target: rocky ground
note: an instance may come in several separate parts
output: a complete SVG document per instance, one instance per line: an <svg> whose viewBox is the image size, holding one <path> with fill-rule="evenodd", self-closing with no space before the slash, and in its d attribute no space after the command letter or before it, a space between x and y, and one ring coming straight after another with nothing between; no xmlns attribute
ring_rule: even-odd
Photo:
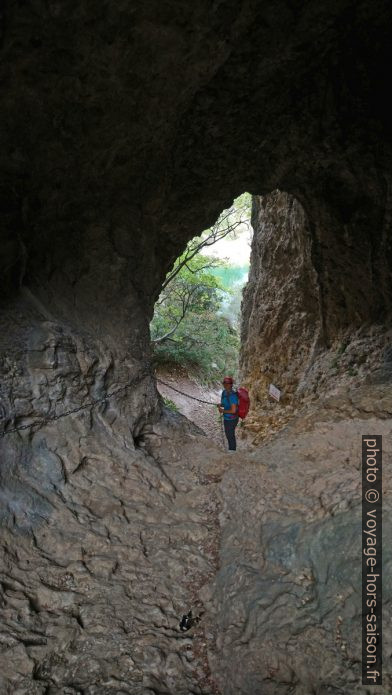
<svg viewBox="0 0 392 695"><path fill-rule="evenodd" d="M259 693L264 695L287 694L370 692L361 683L361 434L383 434L383 454L384 538L389 537L391 526L391 479L390 474L392 398L389 385L372 384L308 407L265 444L239 456L224 475L219 488L222 504L220 519L222 535L220 568L212 586L209 606L217 627L217 654L211 654L211 667L225 695ZM391 688L390 649L392 638L390 622L392 557L388 543L383 542L384 679L382 687L374 688L375 692L388 693Z"/></svg>
<svg viewBox="0 0 392 695"><path fill-rule="evenodd" d="M76 464L64 479L50 482L42 491L38 468L46 460L36 457L30 464L33 473L31 504L34 490L39 494L41 509L37 508L35 522L31 524L31 511L18 506L15 495L13 512L1 534L1 621L0 692L5 694L98 695L127 693L145 695L155 693L214 693L206 655L206 638L202 622L190 634L180 632L179 625L182 615L192 609L197 616L203 607L197 592L215 576L218 564L218 502L216 488L226 464L219 451L204 438L200 445L198 436L190 434L186 424L174 427L174 416L146 431L135 449L125 437L117 437L102 415L93 415L90 435L81 440L81 457L67 445L82 425L82 415L48 428L34 438L34 443L54 461L68 453ZM62 446L52 446L54 435Z"/></svg>
<svg viewBox="0 0 392 695"><path fill-rule="evenodd" d="M208 438L223 449L227 451L227 443L222 430L221 419L214 405L209 406L198 402L184 395L184 393L196 398L207 401L213 404L220 402L222 387L218 382L214 387L208 388L202 385L184 370L178 368L160 369L156 376L170 386L158 382L158 389L162 396L173 401L179 412L196 425L206 434ZM239 421L236 431L237 446L238 450L244 450L252 446L250 438L245 439L245 430L243 421ZM177 392L182 390L182 394Z"/></svg>
<svg viewBox="0 0 392 695"><path fill-rule="evenodd" d="M40 490L38 465L51 462L41 456L30 463L30 485L40 492L41 505L34 522L14 497L13 516L1 533L1 692L5 695L162 695L249 695L368 692L360 683L361 635L360 550L361 434L378 433L384 436L384 538L390 535L391 488L390 471L392 398L389 385L372 383L314 407L310 405L264 445L228 458L210 438L202 436L178 414L167 412L156 424L146 428L134 447L102 413L92 414L90 434L80 439L77 455L68 448L82 425L82 414L46 427L32 438L37 451L51 451L52 462L67 452L67 475ZM374 689L375 694L391 692L390 659L392 633L389 619L392 559L389 546L384 544L384 685ZM186 633L179 629L181 617L190 610L201 619Z"/></svg>

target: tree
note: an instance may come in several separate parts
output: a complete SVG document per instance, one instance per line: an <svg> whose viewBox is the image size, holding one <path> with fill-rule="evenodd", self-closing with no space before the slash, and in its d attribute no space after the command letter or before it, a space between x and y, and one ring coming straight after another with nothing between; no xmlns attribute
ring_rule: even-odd
<svg viewBox="0 0 392 695"><path fill-rule="evenodd" d="M239 341L238 332L233 322L223 315L222 308L231 293L223 279L229 269L224 261L201 253L202 249L208 248L220 240L230 235L235 238L245 225L249 229L251 198L250 194L244 194L235 200L231 208L223 212L215 225L196 238L189 242L183 254L179 257L163 283L161 293L155 307L154 316L150 326L155 362L180 364L198 372L200 377L214 382L225 371L234 373L237 368ZM216 268L221 269L221 279Z"/></svg>
<svg viewBox="0 0 392 695"><path fill-rule="evenodd" d="M171 279L170 284L165 285L155 306L154 316L151 327L152 341L154 346L173 339L172 337L186 317L188 313L200 314L207 311L216 311L220 305L219 290L223 289L219 280L205 270L223 263L218 260L199 255L195 255L179 268L175 276Z"/></svg>
<svg viewBox="0 0 392 695"><path fill-rule="evenodd" d="M250 228L251 201L251 197L249 193L244 193L235 200L230 208L223 211L214 225L210 228L204 231L200 236L196 237L189 242L184 252L176 261L172 269L167 275L162 287L162 291L166 288L184 267L191 271L192 266L191 262L200 252L204 248L208 248L229 235L234 239L242 227ZM215 267L217 263L214 258L209 258L204 267L207 268Z"/></svg>

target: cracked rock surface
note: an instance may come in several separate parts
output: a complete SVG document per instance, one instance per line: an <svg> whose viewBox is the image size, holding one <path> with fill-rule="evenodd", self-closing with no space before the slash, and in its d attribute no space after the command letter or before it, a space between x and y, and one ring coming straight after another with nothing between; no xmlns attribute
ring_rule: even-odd
<svg viewBox="0 0 392 695"><path fill-rule="evenodd" d="M135 439L127 422L127 400L123 395L110 403L2 439L1 626L1 693L107 695L113 693L189 695L287 693L367 692L360 683L361 638L360 565L361 434L372 432L383 435L384 463L390 458L392 400L389 386L379 375L372 382L306 408L266 445L228 457L180 416L167 413L145 424ZM388 621L384 622L384 684L378 692L390 692L389 657L392 637ZM392 558L387 543L384 547L384 615L388 614L391 600L390 573ZM384 538L390 533L390 470L384 465ZM180 619L190 610L201 620L187 633L179 629ZM56 362L52 360L47 374L55 378ZM138 387L146 393L150 380Z"/></svg>
<svg viewBox="0 0 392 695"><path fill-rule="evenodd" d="M389 454L391 348L383 340L374 343L378 358L370 380L337 394L312 422L303 413L295 428L282 431L268 446L237 461L224 456L183 419L165 415L152 374L148 324L165 275L188 240L209 226L245 190L262 197L278 190L297 200L305 213L312 244L306 244L298 228L285 223L283 214L276 216L281 230L298 231L291 266L296 271L295 293L303 273L316 276L319 290L311 316L320 316L320 340L328 351L345 332L379 324L384 332L391 325L391 148L390 90L392 8L388 0L6 0L0 9L0 427L8 432L0 441L1 579L0 692L10 695L213 695L358 691L359 590L348 569L360 561L353 540L358 526L358 480L356 442L363 425L384 433ZM179 630L180 617L192 609L200 620L188 634ZM341 361L361 358L361 338ZM348 465L337 464L333 452L341 451ZM389 625L385 628L386 655L390 653ZM318 382L318 355L310 382ZM302 322L311 341L312 325Z"/></svg>
<svg viewBox="0 0 392 695"><path fill-rule="evenodd" d="M224 695L259 693L268 695L296 693L367 693L369 688L361 685L362 639L361 524L362 474L362 434L377 433L383 436L383 539L391 533L391 477L390 473L392 400L389 385L381 384L340 395L339 401L311 406L265 444L247 455L241 454L225 474L219 487L222 510L219 518L222 530L221 561L208 605L216 620L217 651L210 653L211 667ZM392 686L390 671L391 628L387 617L391 609L391 582L392 554L387 541L383 547L383 634L384 681L378 692L389 693Z"/></svg>
<svg viewBox="0 0 392 695"><path fill-rule="evenodd" d="M3 506L3 529L1 539L1 666L0 687L2 693L100 694L119 693L212 693L202 622L188 633L179 631L180 618L191 609L196 616L202 605L197 593L216 573L218 552L218 501L215 490L226 464L218 451L177 425L164 421L147 430L136 449L127 435L119 436L105 418L93 415L88 432L80 416L40 431L29 443L33 454L25 464L24 474L13 488L14 497ZM24 456L20 441L20 458ZM74 468L67 467L71 458Z"/></svg>

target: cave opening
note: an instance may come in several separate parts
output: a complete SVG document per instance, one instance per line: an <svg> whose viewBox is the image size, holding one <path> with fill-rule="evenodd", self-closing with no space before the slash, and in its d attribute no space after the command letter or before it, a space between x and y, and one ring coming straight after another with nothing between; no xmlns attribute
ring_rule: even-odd
<svg viewBox="0 0 392 695"><path fill-rule="evenodd" d="M233 695L365 692L373 683L361 681L361 622L367 615L357 598L361 595L361 436L366 432L382 438L387 461L392 439L392 141L389 93L391 50L392 3L385 0L350 2L158 2L64 2L4 3L0 13L0 71L2 78L0 215L2 220L0 255L0 508L1 608L0 693L67 695L166 694ZM213 440L218 410L199 404L209 419L202 438L192 428L198 401L186 401L188 421L163 408L152 372L149 325L164 276L194 234L208 228L240 191L252 191L252 261L241 307L240 382L250 389L252 411L244 424L251 436L237 458L226 456ZM235 337L213 303L219 299L216 275L197 296L203 304L190 329L191 366L203 357L199 319L207 311L206 329L221 326L223 336ZM391 532L390 466L383 466L384 538ZM220 348L203 360L220 377L233 369ZM152 338L175 350L173 326L165 315ZM199 621L186 633L179 627L190 611ZM201 386L200 399L214 402L208 379ZM267 399L271 382L283 393L279 403ZM389 569L392 559L388 543L378 558ZM382 600L390 606L390 586L385 582ZM386 625L383 645L389 655L390 632ZM383 692L391 690L387 672Z"/></svg>
<svg viewBox="0 0 392 695"><path fill-rule="evenodd" d="M153 317L150 326L152 353L159 389L166 405L173 410L177 410L207 430L209 416L197 408L191 397L207 397L209 401L219 399L222 379L225 373L233 376L235 384L239 385L240 373L239 357L240 353L241 313L242 294L249 275L250 250L253 233L251 224L252 196L247 191L233 199L232 205L221 212L214 224L190 240L182 253L178 256L167 274L155 305Z"/></svg>

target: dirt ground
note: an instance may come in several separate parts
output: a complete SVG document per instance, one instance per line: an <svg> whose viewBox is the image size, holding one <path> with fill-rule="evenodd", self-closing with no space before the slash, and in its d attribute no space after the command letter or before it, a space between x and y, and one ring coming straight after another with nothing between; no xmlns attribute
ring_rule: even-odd
<svg viewBox="0 0 392 695"><path fill-rule="evenodd" d="M222 440L222 428L219 414L215 404L219 403L222 387L218 382L215 387L201 386L183 370L177 369L166 370L161 369L156 372L157 378L190 396L208 401L213 405L202 404L184 395L178 393L168 386L164 385L158 381L158 389L162 396L169 399L175 403L180 413L200 427L209 438L222 447L227 448L227 441L224 435ZM236 429L237 450L247 449L249 445L241 438L241 419Z"/></svg>

